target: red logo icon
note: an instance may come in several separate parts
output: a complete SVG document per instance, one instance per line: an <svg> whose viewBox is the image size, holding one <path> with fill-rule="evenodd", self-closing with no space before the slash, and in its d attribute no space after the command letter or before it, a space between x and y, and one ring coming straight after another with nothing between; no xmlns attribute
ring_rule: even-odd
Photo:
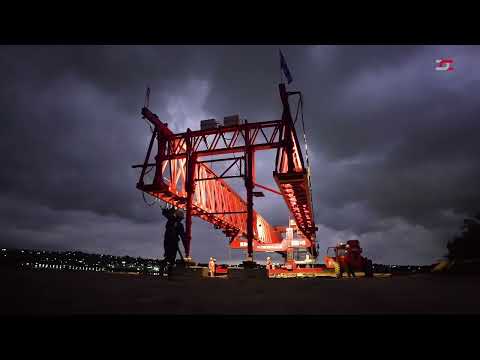
<svg viewBox="0 0 480 360"><path fill-rule="evenodd" d="M453 71L454 69L452 65L453 64L453 60L451 59L437 59L435 61L437 65L435 69L435 70L440 71Z"/></svg>

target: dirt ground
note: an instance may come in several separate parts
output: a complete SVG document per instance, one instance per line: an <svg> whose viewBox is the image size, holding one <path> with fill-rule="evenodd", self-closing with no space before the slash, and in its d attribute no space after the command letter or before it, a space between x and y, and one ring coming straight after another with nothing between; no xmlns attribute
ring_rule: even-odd
<svg viewBox="0 0 480 360"><path fill-rule="evenodd" d="M294 314L479 314L480 295L479 284L480 277L433 275L428 274L382 278L331 279L327 278L283 279L179 279L168 281L156 276L84 272L27 271L1 269L0 274L0 315L61 315L84 314Z"/></svg>

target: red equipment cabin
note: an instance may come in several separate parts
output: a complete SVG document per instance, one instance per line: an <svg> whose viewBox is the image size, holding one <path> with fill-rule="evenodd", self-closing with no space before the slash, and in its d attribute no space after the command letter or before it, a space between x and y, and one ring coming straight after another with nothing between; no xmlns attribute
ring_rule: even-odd
<svg viewBox="0 0 480 360"><path fill-rule="evenodd" d="M363 251L358 240L349 240L346 244L342 243L334 247L329 247L327 250L327 255L323 258L327 269L335 269L338 274L336 275L341 275L348 266L354 271L365 272L365 276L372 276L372 261L362 256L361 255Z"/></svg>

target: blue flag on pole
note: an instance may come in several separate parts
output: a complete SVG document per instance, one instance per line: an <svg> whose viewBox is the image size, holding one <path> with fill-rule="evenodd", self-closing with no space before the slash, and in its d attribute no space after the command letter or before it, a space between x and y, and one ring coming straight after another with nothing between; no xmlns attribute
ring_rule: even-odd
<svg viewBox="0 0 480 360"><path fill-rule="evenodd" d="M289 85L292 81L293 80L282 52L280 51L280 62L281 68L287 80L287 81Z"/></svg>

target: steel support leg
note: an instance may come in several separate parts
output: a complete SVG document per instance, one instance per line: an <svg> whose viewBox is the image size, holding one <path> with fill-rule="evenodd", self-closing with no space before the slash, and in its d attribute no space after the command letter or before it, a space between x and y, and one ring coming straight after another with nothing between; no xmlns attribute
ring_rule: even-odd
<svg viewBox="0 0 480 360"><path fill-rule="evenodd" d="M253 261L253 248L254 228L253 203L254 177L254 154L255 154L253 149L248 149L247 152L246 167L247 165L246 178L247 202L247 239L248 261Z"/></svg>
<svg viewBox="0 0 480 360"><path fill-rule="evenodd" d="M186 260L188 261L191 259L190 254L191 249L192 229L192 207L195 188L195 172L197 159L196 155L192 154L191 149L191 144L189 134L191 129L188 129L187 132L188 136L187 141L187 149L188 153L186 167L187 167L186 176L186 180L185 182L187 195L186 210L186 229L185 244Z"/></svg>
<svg viewBox="0 0 480 360"><path fill-rule="evenodd" d="M191 250L192 228L192 224L193 200L195 188L194 179L196 158L192 157L191 156L187 164L188 168L187 173L187 191L186 214L186 242L185 246L186 258L190 259Z"/></svg>

